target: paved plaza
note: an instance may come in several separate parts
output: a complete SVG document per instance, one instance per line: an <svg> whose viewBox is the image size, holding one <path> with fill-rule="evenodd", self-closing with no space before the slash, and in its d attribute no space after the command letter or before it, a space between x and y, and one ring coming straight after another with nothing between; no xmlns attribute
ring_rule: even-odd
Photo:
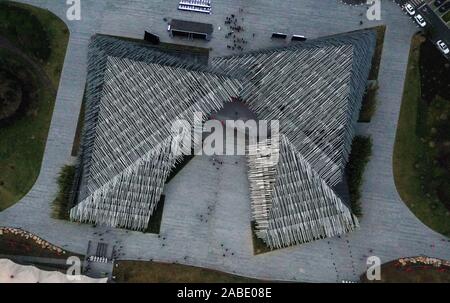
<svg viewBox="0 0 450 303"><path fill-rule="evenodd" d="M213 0L213 15L206 15L177 11L178 0L110 0L106 1L82 0L82 21L67 21L71 34L40 175L32 190L19 203L0 213L0 226L19 227L34 233L54 244L78 253L86 253L89 240L119 243L122 247L120 259L153 260L194 265L262 279L313 282L339 282L343 280L356 280L365 271L367 256L375 255L385 262L404 256L426 255L450 260L450 240L426 227L414 216L401 200L395 188L392 167L392 156L411 39L417 29L410 19L406 18L395 3L386 0L382 2L382 20L375 22L366 20L364 6L352 7L344 5L336 0L257 0L253 1ZM142 38L145 29L158 34L163 42L174 42L211 48L211 56L222 56L236 53L228 48L223 22L228 15L238 13L241 7L244 11L241 17L248 43L246 50L265 48L285 44L270 40L271 33L277 31L315 38L385 24L387 28L380 69L377 111L370 124L358 126L358 133L371 135L373 139L373 155L365 173L362 197L363 216L360 229L345 236L322 240L254 256L251 241L250 219L251 215L245 157L217 157L221 163L218 170L211 157L203 156L195 157L165 188L166 198L160 236L54 220L50 218L51 203L57 192L56 179L61 166L74 160L70 156L85 84L87 52L90 37L96 33ZM169 38L165 18L175 18L212 23L215 27L211 42L190 41ZM66 1L44 0L23 1L47 9L66 20Z"/></svg>

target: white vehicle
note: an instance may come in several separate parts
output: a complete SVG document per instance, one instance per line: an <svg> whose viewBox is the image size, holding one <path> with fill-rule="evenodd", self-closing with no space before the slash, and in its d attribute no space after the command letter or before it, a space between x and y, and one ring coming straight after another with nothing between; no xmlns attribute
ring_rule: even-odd
<svg viewBox="0 0 450 303"><path fill-rule="evenodd" d="M438 40L440 41L437 41L437 45L442 52L446 55L450 53L450 51L447 45L442 40Z"/></svg>
<svg viewBox="0 0 450 303"><path fill-rule="evenodd" d="M168 31L172 30L171 29L171 25L169 23L167 30Z"/></svg>
<svg viewBox="0 0 450 303"><path fill-rule="evenodd" d="M420 27L425 27L427 23L426 22L423 17L419 14L417 14L414 18L417 23Z"/></svg>
<svg viewBox="0 0 450 303"><path fill-rule="evenodd" d="M404 7L407 12L410 16L414 16L415 15L415 11L413 6L410 4L406 4L405 7Z"/></svg>

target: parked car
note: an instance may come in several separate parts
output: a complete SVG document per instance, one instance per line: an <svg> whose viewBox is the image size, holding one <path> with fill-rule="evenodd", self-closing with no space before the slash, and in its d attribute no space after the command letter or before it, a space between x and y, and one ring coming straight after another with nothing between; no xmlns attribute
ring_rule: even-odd
<svg viewBox="0 0 450 303"><path fill-rule="evenodd" d="M407 3L404 7L407 12L410 16L414 16L415 15L415 11L413 6L412 5L408 3L408 5Z"/></svg>
<svg viewBox="0 0 450 303"><path fill-rule="evenodd" d="M446 0L436 0L434 3L435 6L438 7L443 4Z"/></svg>
<svg viewBox="0 0 450 303"><path fill-rule="evenodd" d="M425 27L427 23L426 22L423 17L419 14L417 14L414 18L417 23L420 27Z"/></svg>
<svg viewBox="0 0 450 303"><path fill-rule="evenodd" d="M438 40L440 41L436 41L438 42L436 43L440 50L446 55L448 55L450 52L450 51L447 45L442 40Z"/></svg>
<svg viewBox="0 0 450 303"><path fill-rule="evenodd" d="M450 2L448 2L446 3L439 8L439 12L444 13L450 9Z"/></svg>

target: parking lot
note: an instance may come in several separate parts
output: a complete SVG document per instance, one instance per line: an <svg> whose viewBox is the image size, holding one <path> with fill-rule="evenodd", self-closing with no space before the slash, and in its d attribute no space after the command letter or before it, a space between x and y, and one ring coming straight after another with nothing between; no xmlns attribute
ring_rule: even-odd
<svg viewBox="0 0 450 303"><path fill-rule="evenodd" d="M450 26L450 1L446 0L427 0L426 2L430 7L436 14L439 17L445 22L449 28Z"/></svg>
<svg viewBox="0 0 450 303"><path fill-rule="evenodd" d="M439 40L445 44L449 50L450 46L450 0L397 0L396 2L403 8L405 15L410 17L412 22L415 22L418 27L424 30L435 45L439 48L437 44ZM423 19L423 24L420 26L420 20L415 20L419 14ZM450 50L448 54L444 54L444 50L440 49L444 56L446 56L450 61ZM408 12L406 8L408 4L412 6L413 10Z"/></svg>

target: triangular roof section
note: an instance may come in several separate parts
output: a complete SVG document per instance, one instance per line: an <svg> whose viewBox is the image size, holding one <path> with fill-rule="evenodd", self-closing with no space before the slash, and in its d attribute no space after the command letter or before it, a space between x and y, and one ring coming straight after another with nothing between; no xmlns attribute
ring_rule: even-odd
<svg viewBox="0 0 450 303"><path fill-rule="evenodd" d="M138 61L123 57L115 57L107 54L120 55L117 50L100 51L106 58L101 59L95 51L93 60L98 60L100 66L91 70L95 75L96 86L90 86L88 98L88 126L95 125L94 129L87 128L83 143L83 155L82 190L80 202L71 211L71 218L75 220L134 229L145 229L163 191L164 182L177 160L171 149L172 123L179 119L192 122L195 113L202 112L205 116L221 109L224 103L230 101L242 88L240 81L204 71L204 67L184 63L152 49L137 47L138 56L128 49L122 55L146 61ZM98 47L96 38L93 42L93 48ZM121 42L118 47L122 50Z"/></svg>
<svg viewBox="0 0 450 303"><path fill-rule="evenodd" d="M100 98L98 123L92 152L91 179L88 186L91 191L96 189L129 166L158 144L170 136L172 125L176 120L183 119L191 122L195 112L201 112L207 115L213 112L220 110L225 102L229 102L240 91L242 87L239 81L205 72L194 71L184 68L165 66L157 64L108 57L108 63L105 75L101 99Z"/></svg>
<svg viewBox="0 0 450 303"><path fill-rule="evenodd" d="M279 248L312 241L318 239L335 236L352 231L358 226L358 220L329 186L317 173L286 136L281 135L279 144L275 145L269 140L251 147L252 152L248 157L250 186L251 192L251 203L257 236L264 240L270 248ZM278 159L274 161L266 156L269 154L278 154Z"/></svg>
<svg viewBox="0 0 450 303"><path fill-rule="evenodd" d="M88 67L84 101L85 103L85 115L83 133L83 138L79 160L80 162L78 166L80 168L77 172L81 177L79 178L81 183L79 196L82 198L88 197L89 193L86 185L90 175L92 152L96 131L98 124L98 119L100 100L103 95L103 89L109 58L128 59L133 61L172 67L177 68L186 68L193 71L201 71L207 69L197 60L186 60L176 55L159 49L147 44L133 42L109 36L101 35L94 35L90 41L88 53Z"/></svg>

